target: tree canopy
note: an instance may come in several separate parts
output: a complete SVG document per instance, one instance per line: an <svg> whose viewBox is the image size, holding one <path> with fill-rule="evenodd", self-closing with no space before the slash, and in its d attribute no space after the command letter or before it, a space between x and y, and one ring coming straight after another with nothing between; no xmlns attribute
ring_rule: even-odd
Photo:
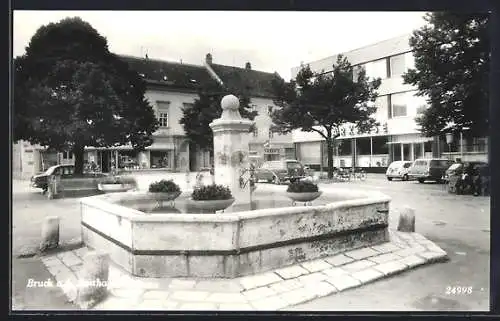
<svg viewBox="0 0 500 321"><path fill-rule="evenodd" d="M367 132L378 124L372 115L376 110L372 103L377 95L376 90L380 85L380 79L369 80L364 69L359 70L355 80L353 74L353 68L345 56L339 55L336 62L332 67L332 71L327 73L322 72L318 73L312 71L309 66L303 66L294 80L288 83L278 76L273 81L273 87L276 95L275 104L280 107L272 113L273 126L274 130L283 133L287 133L297 129L308 132L316 132L326 140L328 148L328 157L329 177L333 176L333 155L334 139L338 136L343 125L352 124L356 126L359 132Z"/></svg>
<svg viewBox="0 0 500 321"><path fill-rule="evenodd" d="M57 23L53 23L40 27L31 39L25 54L16 58L14 62L14 98L13 102L14 120L14 139L27 141L60 151L72 151L75 155L75 173L82 173L84 146L107 147L130 143L135 149L140 150L152 144L152 133L159 127L152 107L145 98L146 85L136 72L129 69L128 64L108 50L107 40L103 37L88 23L78 18L66 18Z"/></svg>
<svg viewBox="0 0 500 321"><path fill-rule="evenodd" d="M220 117L222 113L222 109L220 104L222 99L225 95L232 94L238 97L240 102L239 111L242 117L253 120L258 113L252 110L250 96L247 89L243 88L234 88L227 85L221 85L214 83L207 83L202 85L198 92L198 97L193 104L183 107L183 115L180 121L190 142L191 146L198 146L199 148L213 152L213 135L212 130L209 125L212 121Z"/></svg>
<svg viewBox="0 0 500 321"><path fill-rule="evenodd" d="M487 135L488 131L489 78L490 45L488 25L488 14L473 14L442 12L427 14L425 18L428 24L420 29L414 31L410 39L410 45L413 50L415 58L415 68L408 71L404 76L404 82L418 87L418 94L428 98L429 108L416 120L421 128L422 133L429 137L439 135L446 131L457 132L464 128L470 128L465 134L477 136Z"/></svg>

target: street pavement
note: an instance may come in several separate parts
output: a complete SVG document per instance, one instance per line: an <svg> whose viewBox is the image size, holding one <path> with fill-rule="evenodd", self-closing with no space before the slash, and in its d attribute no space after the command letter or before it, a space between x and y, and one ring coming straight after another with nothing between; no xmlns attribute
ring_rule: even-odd
<svg viewBox="0 0 500 321"><path fill-rule="evenodd" d="M291 310L328 311L370 311L391 310L396 311L419 310L476 310L487 311L489 307L490 202L490 198L448 194L441 184L395 181L389 182L381 174L368 174L368 180L342 183L320 184L320 189L325 190L341 187L365 190L376 190L391 196L390 226L397 227L399 210L405 206L410 206L416 210L416 231L434 242L449 253L450 261L425 267L341 293L329 296L296 306ZM25 288L28 278L43 279L48 273L41 264L38 257L31 257L36 251L40 237L40 228L44 218L50 215L58 215L61 220L61 233L60 238L62 246L81 242L78 199L74 198L50 200L40 194L39 190L31 189L27 181L13 181L13 263L12 271L13 287L13 309L31 309L48 308L61 309L76 308L66 301L61 291L56 288L46 289ZM173 178L184 190L195 181L191 173L189 185L184 174L145 174L137 177L140 189L145 189L150 182L163 178ZM263 192L277 187L261 183L257 191ZM472 287L472 293L453 291L454 287ZM205 176L204 183L210 183L210 178Z"/></svg>

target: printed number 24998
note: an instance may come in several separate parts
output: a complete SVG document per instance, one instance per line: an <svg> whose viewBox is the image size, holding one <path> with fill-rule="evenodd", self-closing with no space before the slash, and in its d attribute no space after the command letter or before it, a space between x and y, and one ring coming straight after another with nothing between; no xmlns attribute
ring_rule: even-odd
<svg viewBox="0 0 500 321"><path fill-rule="evenodd" d="M446 295L456 295L471 294L472 292L472 286L467 287L463 286L447 286L446 289Z"/></svg>

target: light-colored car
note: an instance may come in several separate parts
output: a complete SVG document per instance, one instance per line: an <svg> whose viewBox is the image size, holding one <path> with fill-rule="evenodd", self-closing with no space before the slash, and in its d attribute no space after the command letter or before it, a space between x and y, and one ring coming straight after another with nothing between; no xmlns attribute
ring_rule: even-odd
<svg viewBox="0 0 500 321"><path fill-rule="evenodd" d="M408 172L413 162L409 161L395 161L391 163L386 172L386 176L389 181L390 181L395 178L405 181L409 180Z"/></svg>
<svg viewBox="0 0 500 321"><path fill-rule="evenodd" d="M255 171L255 176L258 181L264 180L268 182L272 182L278 184L289 181L293 181L306 178L304 166L300 162L296 160L280 160L278 161L267 161L263 163L261 167L257 168Z"/></svg>

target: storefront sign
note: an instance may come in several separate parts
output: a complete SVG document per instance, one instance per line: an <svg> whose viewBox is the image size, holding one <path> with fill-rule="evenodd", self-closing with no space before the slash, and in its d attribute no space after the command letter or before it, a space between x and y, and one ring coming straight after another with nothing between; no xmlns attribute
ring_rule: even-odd
<svg viewBox="0 0 500 321"><path fill-rule="evenodd" d="M269 154L278 154L280 153L280 149L269 148L265 148L267 149L264 149L264 153Z"/></svg>

